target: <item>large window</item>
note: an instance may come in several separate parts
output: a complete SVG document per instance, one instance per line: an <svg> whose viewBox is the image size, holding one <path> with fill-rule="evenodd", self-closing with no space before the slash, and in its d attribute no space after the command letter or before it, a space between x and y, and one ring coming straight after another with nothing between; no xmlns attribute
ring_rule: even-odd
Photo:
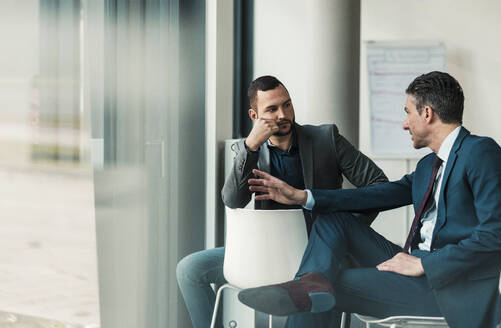
<svg viewBox="0 0 501 328"><path fill-rule="evenodd" d="M84 92L92 113L92 152L96 161L94 176L102 327L188 327L189 323L177 285L175 271L178 260L183 256L204 246L205 199L204 145L205 129L205 1L149 0L108 0L100 4L95 1L86 1L85 74Z"/></svg>
<svg viewBox="0 0 501 328"><path fill-rule="evenodd" d="M2 228L0 234L0 324L18 322L27 326L116 327L189 327L189 321L176 284L175 267L180 257L204 247L205 205L205 0L1 0L0 5L0 184Z"/></svg>
<svg viewBox="0 0 501 328"><path fill-rule="evenodd" d="M55 322L65 322L91 327L100 324L96 255L93 184L89 153L89 121L85 114L81 96L80 35L81 7L79 1L0 0L0 153L0 202L1 206L0 259L0 325L20 323L25 326L56 326Z"/></svg>

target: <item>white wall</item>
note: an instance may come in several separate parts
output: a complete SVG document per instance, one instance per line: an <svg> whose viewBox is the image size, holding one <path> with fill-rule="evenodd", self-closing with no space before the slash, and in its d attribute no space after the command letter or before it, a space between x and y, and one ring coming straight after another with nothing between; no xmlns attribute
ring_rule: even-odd
<svg viewBox="0 0 501 328"><path fill-rule="evenodd" d="M457 78L464 90L466 100L464 116L464 124L472 133L491 136L499 143L501 142L501 130L498 125L501 120L501 113L498 109L498 94L501 89L501 38L499 34L501 27L499 16L501 12L501 2L497 0L484 0L480 1L466 0L362 0L361 9L361 61L360 84L361 89L360 102L360 145L363 150L368 150L370 146L368 100L366 89L367 81L364 42L369 41L397 40L404 41L422 40L443 41L447 52L447 71Z"/></svg>
<svg viewBox="0 0 501 328"><path fill-rule="evenodd" d="M501 113L498 109L498 94L501 89L501 39L498 34L501 29L501 22L498 17L501 10L501 2L496 0L474 1L469 0L361 0L360 73L360 149L370 155L370 131L367 66L364 43L368 41L441 41L445 44L447 55L447 71L457 79L463 87L465 99L464 125L474 134L492 136L499 144L501 141L501 130L498 125L501 120ZM398 209L380 214L373 227L394 242L401 243L405 242L405 233L413 216L413 210ZM403 174L414 170L417 160L393 159L377 158L376 162L386 173L391 180L400 178Z"/></svg>
<svg viewBox="0 0 501 328"><path fill-rule="evenodd" d="M313 124L336 123L343 134L353 143L358 144L358 34L358 1L344 0L314 0L308 1L298 0L280 1L254 0L254 76L273 74L282 81L289 90L296 111L296 121L301 124Z"/></svg>

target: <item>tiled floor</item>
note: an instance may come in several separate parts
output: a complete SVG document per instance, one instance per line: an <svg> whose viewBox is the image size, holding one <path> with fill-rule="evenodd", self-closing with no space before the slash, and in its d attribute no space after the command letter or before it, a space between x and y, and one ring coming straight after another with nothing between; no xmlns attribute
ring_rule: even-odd
<svg viewBox="0 0 501 328"><path fill-rule="evenodd" d="M32 319L32 325L16 325L1 321L10 316L6 312L46 318L88 326L99 324L99 309L92 178L90 170L56 169L39 169L31 167L0 167L0 311L0 327L47 327L43 325L37 326Z"/></svg>
<svg viewBox="0 0 501 328"><path fill-rule="evenodd" d="M71 324L58 321L51 320L35 317L4 312L0 312L0 327L5 328L64 328L91 328L91 326L87 326Z"/></svg>

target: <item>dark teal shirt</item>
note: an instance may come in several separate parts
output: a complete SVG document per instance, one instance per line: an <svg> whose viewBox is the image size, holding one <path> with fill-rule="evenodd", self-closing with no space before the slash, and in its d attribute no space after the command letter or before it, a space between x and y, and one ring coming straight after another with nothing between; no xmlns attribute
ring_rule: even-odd
<svg viewBox="0 0 501 328"><path fill-rule="evenodd" d="M269 141L266 142L270 155L270 174L278 178L297 189L305 189L301 161L295 133L293 131L292 143L289 149L284 151L277 147L272 145ZM275 208L279 209L302 208L298 205L286 205L274 202Z"/></svg>

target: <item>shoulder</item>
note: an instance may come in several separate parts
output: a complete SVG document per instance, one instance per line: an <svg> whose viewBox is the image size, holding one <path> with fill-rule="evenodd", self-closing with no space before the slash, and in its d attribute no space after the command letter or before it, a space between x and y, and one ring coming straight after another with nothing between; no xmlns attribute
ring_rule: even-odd
<svg viewBox="0 0 501 328"><path fill-rule="evenodd" d="M461 152L466 152L472 155L479 155L484 154L485 156L487 152L500 153L501 149L495 140L489 137L473 135L469 134L471 135L466 136L460 149Z"/></svg>
<svg viewBox="0 0 501 328"><path fill-rule="evenodd" d="M434 160L435 156L436 155L432 152L420 159L416 165L416 170L424 165L425 166L431 166Z"/></svg>
<svg viewBox="0 0 501 328"><path fill-rule="evenodd" d="M501 167L499 164L501 161L501 148L495 140L489 137L472 135L468 135L464 140L457 152L458 156L464 159L466 167L472 172L486 170L487 172L501 174Z"/></svg>
<svg viewBox="0 0 501 328"><path fill-rule="evenodd" d="M335 124L324 124L320 125L296 125L296 128L306 135L314 138L319 137L321 138L334 135L335 136L339 134L339 130Z"/></svg>

